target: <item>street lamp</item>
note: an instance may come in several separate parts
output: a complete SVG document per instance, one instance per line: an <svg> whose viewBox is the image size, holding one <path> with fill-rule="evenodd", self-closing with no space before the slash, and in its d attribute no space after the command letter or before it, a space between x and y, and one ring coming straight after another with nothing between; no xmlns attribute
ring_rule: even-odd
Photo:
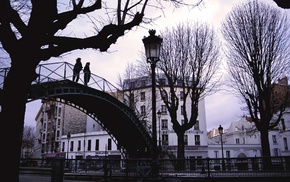
<svg viewBox="0 0 290 182"><path fill-rule="evenodd" d="M225 170L224 153L223 150L223 142L222 138L223 132L223 128L220 124L218 128L218 129L220 136L221 141L221 145L222 159L222 170Z"/></svg>
<svg viewBox="0 0 290 182"><path fill-rule="evenodd" d="M161 117L161 113L159 109L157 113L157 114L159 122L159 148L161 151L161 123L160 121Z"/></svg>
<svg viewBox="0 0 290 182"><path fill-rule="evenodd" d="M147 59L147 63L150 63L152 75L151 74L152 82L152 126L153 154L153 161L157 162L156 161L158 155L157 148L156 126L156 83L155 72L156 64L159 60L160 50L162 39L161 37L155 35L156 31L157 30L152 30L149 30L149 36L142 39L145 49L145 51ZM158 171L157 167L156 170L153 170L154 175L158 174L157 169Z"/></svg>

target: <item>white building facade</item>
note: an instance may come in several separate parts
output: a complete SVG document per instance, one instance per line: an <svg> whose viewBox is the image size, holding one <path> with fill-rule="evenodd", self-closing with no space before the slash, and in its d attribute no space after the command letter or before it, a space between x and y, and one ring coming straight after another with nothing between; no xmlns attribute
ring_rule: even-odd
<svg viewBox="0 0 290 182"><path fill-rule="evenodd" d="M115 140L105 131L101 127L96 121L91 118L92 117L87 116L86 125L86 133L79 133L71 134L69 138L67 135L62 136L61 152L66 153L66 158L71 159L83 159L102 158L109 157L107 158L121 159L121 153L116 144Z"/></svg>
<svg viewBox="0 0 290 182"><path fill-rule="evenodd" d="M253 124L248 121L244 117L239 120L231 123L229 127L223 130L222 137L218 130L219 129L214 129L208 133L209 142L208 149L208 157L213 158L222 158L222 151L225 158L231 158L254 157L260 157L261 155L260 135L259 132L253 131ZM222 149L222 143L223 145L223 152Z"/></svg>
<svg viewBox="0 0 290 182"><path fill-rule="evenodd" d="M229 127L225 129L222 135L224 158L231 158L254 157L262 157L262 152L260 134L253 125L253 123L249 122L246 117L243 117L239 120L231 123ZM290 138L290 113L286 111L281 122L274 130L269 131L269 140L270 150L271 156L290 156L289 144ZM208 149L208 153L210 158L222 158L221 141L221 137L217 129L212 129L208 134L209 142Z"/></svg>
<svg viewBox="0 0 290 182"><path fill-rule="evenodd" d="M150 132L152 129L152 94L151 77L147 76L134 79L125 80L124 85L124 89L129 97L125 100L130 100L130 103L134 105L135 108L138 112L143 121L147 126ZM205 103L204 99L201 99L198 105L198 114L197 123L190 129L186 131L184 136L185 146L185 158L205 158L208 156L207 143L207 139L205 107ZM157 116L156 128L157 132L157 146L161 146L163 150L168 152L173 155L177 156L177 152L178 140L177 135L173 129L170 116L168 111L161 97L161 92L156 88L156 111L161 113ZM184 122L182 113L184 100L181 88L176 87L175 91L179 97L179 104L177 112L177 119L181 124ZM191 102L189 98L187 98L186 105L186 111L188 114L189 119L191 115ZM170 89L163 86L166 90Z"/></svg>

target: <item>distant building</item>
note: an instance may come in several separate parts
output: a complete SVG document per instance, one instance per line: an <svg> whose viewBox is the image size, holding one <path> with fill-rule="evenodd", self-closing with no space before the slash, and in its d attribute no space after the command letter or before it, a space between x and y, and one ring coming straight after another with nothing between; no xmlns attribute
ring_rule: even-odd
<svg viewBox="0 0 290 182"><path fill-rule="evenodd" d="M34 157L37 158L53 157L57 155L65 155L61 151L61 136L69 134L67 132L76 133L84 133L86 130L86 118L87 118L86 114L72 107L59 102L43 100L40 109L35 118L36 122L36 139L34 149Z"/></svg>
<svg viewBox="0 0 290 182"><path fill-rule="evenodd" d="M239 121L233 122L230 124L229 128L225 129L222 136L224 157L227 158L253 157L262 157L262 152L260 136L260 132L256 129L251 121L246 117L242 117ZM271 156L290 156L290 152L289 148L290 142L290 108L286 108L289 109L285 113L281 122L277 127L269 132L269 143L271 151ZM209 141L208 148L209 158L221 158L221 137L217 129L214 129L210 131L209 130L208 135Z"/></svg>
<svg viewBox="0 0 290 182"><path fill-rule="evenodd" d="M86 122L86 132L71 134L69 138L66 134L61 137L61 152L66 154L66 158L73 159L82 159L101 158L105 158L105 157L109 158L120 159L121 157L121 153L116 144L111 136L105 131L101 127L97 122L88 116Z"/></svg>
<svg viewBox="0 0 290 182"><path fill-rule="evenodd" d="M221 140L221 136L219 133L218 129L214 129L208 132L209 142L208 149L210 158L222 158L222 152L224 152L224 157L227 158L251 157L260 157L261 155L260 134L253 128L253 124L248 121L244 117L239 120L231 123L229 128L223 130L222 138L222 142ZM223 143L223 151L221 151L221 142Z"/></svg>

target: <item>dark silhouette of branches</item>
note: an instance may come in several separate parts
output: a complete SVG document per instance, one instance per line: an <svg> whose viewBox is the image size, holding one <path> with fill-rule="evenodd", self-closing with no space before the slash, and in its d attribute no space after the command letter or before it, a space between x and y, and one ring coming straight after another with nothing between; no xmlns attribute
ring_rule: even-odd
<svg viewBox="0 0 290 182"><path fill-rule="evenodd" d="M38 76L35 72L37 65L42 61L47 61L54 57L59 57L66 53L76 50L91 49L103 52L107 51L111 45L116 43L118 39L124 35L133 28L139 26L147 20L155 20L144 13L151 9L157 9L162 11L165 8L161 5L166 1L134 0L121 0L113 1L97 0L93 1L89 0L70 0L66 1L48 0L0 0L0 40L3 52L9 56L11 66L1 91L1 112L0 119L3 128L13 128L15 135L12 140L7 140L3 145L10 146L13 142L15 145L15 155L10 162L10 166L4 169L8 172L2 177L16 182L19 181L19 161L22 138L24 118L26 107L27 97L31 84ZM71 28L75 23L76 19L87 25L92 25L93 31L80 35L76 33L80 26L73 30ZM167 2L177 5L188 5L181 1L175 1L171 0ZM201 0L191 1L189 6L196 6L200 4ZM8 150L2 155L7 156L11 155ZM4 138L7 136L3 133L0 137Z"/></svg>

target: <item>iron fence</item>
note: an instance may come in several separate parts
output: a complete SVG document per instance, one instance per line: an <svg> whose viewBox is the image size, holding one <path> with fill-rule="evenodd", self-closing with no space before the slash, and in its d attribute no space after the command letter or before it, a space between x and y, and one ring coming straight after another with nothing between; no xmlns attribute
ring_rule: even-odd
<svg viewBox="0 0 290 182"><path fill-rule="evenodd" d="M151 178L152 160L150 159L112 159L108 158L104 159L63 159L54 158L50 159L21 159L20 166L20 179L27 177L27 175L36 175L39 177L47 178L49 177L54 178L58 177L65 181L66 180L78 181L83 180L110 179L122 178L127 180L131 179L138 180ZM224 158L225 165L223 169L222 158L189 159L180 160L178 159L158 159L159 173L158 177L163 179L178 178L215 178L228 177L232 178L263 177L290 177L290 157L276 157L264 158L260 157L250 158Z"/></svg>

